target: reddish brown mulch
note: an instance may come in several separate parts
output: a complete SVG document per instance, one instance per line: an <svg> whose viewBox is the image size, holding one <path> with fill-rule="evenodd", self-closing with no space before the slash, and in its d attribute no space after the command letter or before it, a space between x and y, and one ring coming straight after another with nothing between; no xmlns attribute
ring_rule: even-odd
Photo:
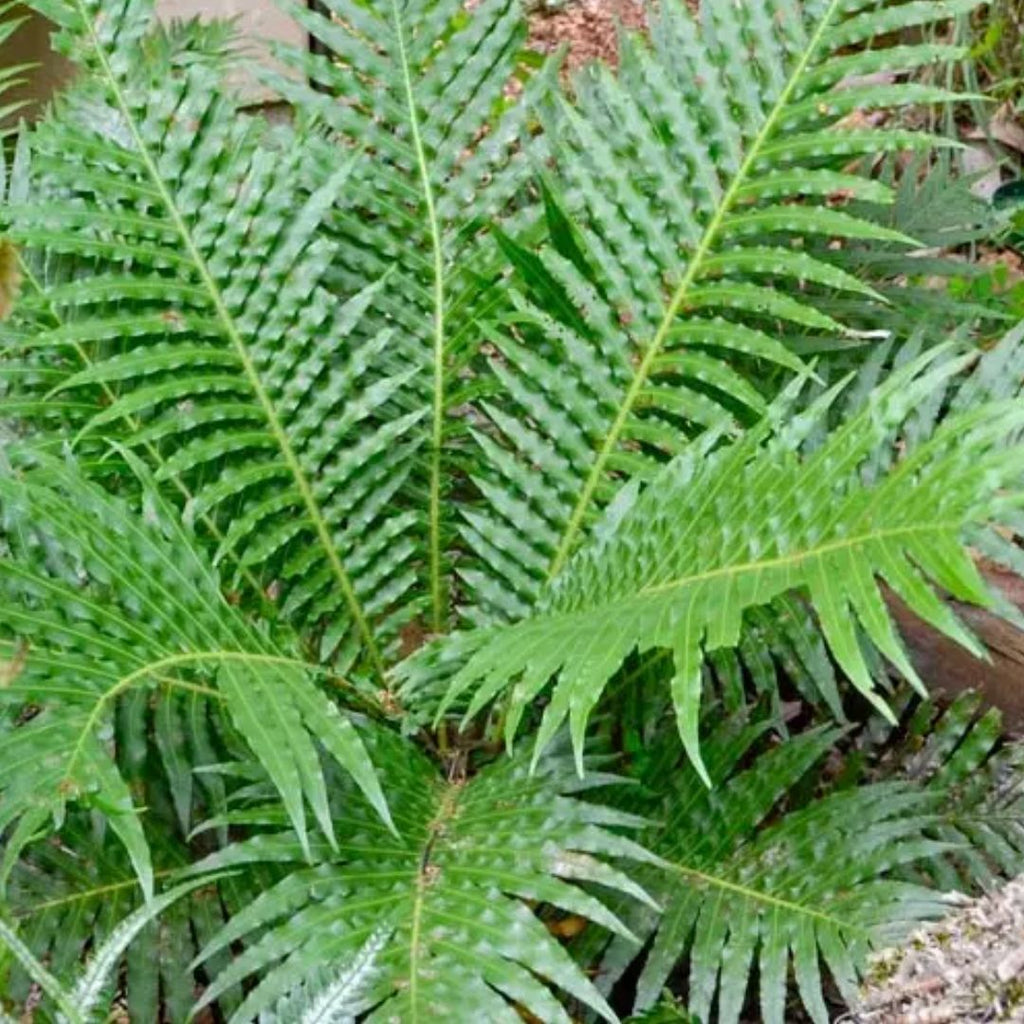
<svg viewBox="0 0 1024 1024"><path fill-rule="evenodd" d="M617 62L619 25L636 30L646 25L643 0L569 0L564 6L553 10L540 9L530 17L530 47L545 53L553 53L563 44L568 44L569 48L566 65L572 71L593 59L602 59L613 65Z"/></svg>

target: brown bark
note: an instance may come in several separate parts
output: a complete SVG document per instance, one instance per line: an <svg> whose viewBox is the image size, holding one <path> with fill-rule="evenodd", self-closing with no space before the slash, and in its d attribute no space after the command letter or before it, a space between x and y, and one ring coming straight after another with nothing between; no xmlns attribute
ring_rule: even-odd
<svg viewBox="0 0 1024 1024"><path fill-rule="evenodd" d="M990 661L978 659L960 645L938 633L912 613L890 593L889 604L915 666L930 692L955 694L968 689L975 689L990 703L1003 711L1008 729L1017 734L1024 734L1024 632L988 610L951 601L951 606L989 651ZM1002 591L1014 605L1024 611L1024 580L990 563L983 563L979 567L990 585Z"/></svg>

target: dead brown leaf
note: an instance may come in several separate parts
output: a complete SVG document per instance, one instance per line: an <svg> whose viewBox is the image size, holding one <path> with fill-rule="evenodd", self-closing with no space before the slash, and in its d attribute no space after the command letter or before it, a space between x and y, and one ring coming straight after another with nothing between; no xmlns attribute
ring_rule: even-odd
<svg viewBox="0 0 1024 1024"><path fill-rule="evenodd" d="M1011 105L1008 103L1001 106L989 120L987 128L975 127L964 134L966 138L973 141L982 140L990 137L1003 145L1024 154L1024 127L1015 113Z"/></svg>
<svg viewBox="0 0 1024 1024"><path fill-rule="evenodd" d="M21 285L22 277L17 249L9 240L0 239L0 321L4 320L11 314Z"/></svg>

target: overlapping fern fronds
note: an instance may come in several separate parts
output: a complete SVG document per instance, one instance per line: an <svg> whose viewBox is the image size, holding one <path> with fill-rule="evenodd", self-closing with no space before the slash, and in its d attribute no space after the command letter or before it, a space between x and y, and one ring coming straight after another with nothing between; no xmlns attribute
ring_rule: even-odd
<svg viewBox="0 0 1024 1024"><path fill-rule="evenodd" d="M330 57L279 46L276 53L311 84L280 76L267 76L300 114L331 127L342 145L373 154L355 167L344 204L335 208L328 223L336 249L330 276L340 294L350 294L386 272L392 281L373 303L371 323L398 328L384 363L398 371L418 368L396 403L430 411L420 424L426 461L419 473L428 501L423 541L427 554L423 586L431 599L425 615L433 632L448 628L452 528L448 497L459 450L465 446L464 414L477 386L466 378L481 342L479 320L507 305L500 279L501 264L481 237L488 221L512 215L537 160L543 160L548 141L535 131L535 109L553 86L553 66L533 75L521 58L526 26L518 0L484 0L468 12L464 4L447 0L387 0L371 6L354 0L327 0L320 15L292 1L286 8L331 53Z"/></svg>
<svg viewBox="0 0 1024 1024"><path fill-rule="evenodd" d="M577 795L618 780L597 770L579 780L570 756L555 750L531 773L527 759L499 759L467 780L445 780L423 756L391 733L374 730L365 736L390 797L400 835L392 836L366 816L362 802L347 786L339 795L339 853L333 855L325 844L315 850L315 864L308 866L292 832L268 831L227 847L196 866L196 870L226 870L267 863L285 867L288 874L238 914L204 952L203 959L247 937L253 941L206 990L200 1005L213 1001L224 988L260 971L263 976L232 1020L247 1021L322 965L349 961L372 935L387 931L365 994L377 1020L516 1020L514 1002L546 1022L568 1020L546 983L553 984L607 1019L616 1019L602 996L525 903L534 901L597 922L615 934L629 934L596 897L575 883L589 883L651 904L650 897L604 858L641 862L653 859L645 850L617 832L644 824L637 816L580 800ZM272 825L281 818L275 807L242 809L227 820Z"/></svg>
<svg viewBox="0 0 1024 1024"><path fill-rule="evenodd" d="M112 755L113 717L118 700L136 689L197 693L226 708L229 717L275 785L301 848L308 848L307 805L330 841L334 841L317 743L356 776L378 812L390 821L379 781L352 723L318 687L323 674L302 660L298 643L283 633L273 637L257 629L227 603L216 576L171 507L164 503L148 480L141 515L85 478L73 466L28 455L0 476L0 518L7 555L0 563L3 641L8 663L0 696L6 706L29 706L29 719L3 736L5 756L0 763L0 827L13 830L4 843L7 864L52 819L60 821L69 800L100 809L126 846L144 891L152 892L153 876L148 844L129 788Z"/></svg>
<svg viewBox="0 0 1024 1024"><path fill-rule="evenodd" d="M3 893L6 910L23 946L64 986L70 989L90 954L116 932L119 925L145 903L135 872L123 847L103 826L101 812L69 811L57 842L36 843L21 851ZM215 885L200 886L163 909L158 917L135 936L117 970L126 1010L132 1020L159 1020L162 1009L167 1019L184 1022L195 1000L195 981L188 967L198 950L224 926L225 913L244 905L256 895L242 884L222 879ZM185 842L158 836L152 812L144 818L154 862L154 874L163 889L173 874L188 865L191 852ZM25 1005L36 981L22 964L0 966L0 989L14 1005ZM236 993L226 993L222 999L223 1010L237 1004ZM147 799L155 796L152 776L145 779ZM139 692L144 704L151 694ZM138 784L139 778L130 776L130 785ZM220 970L227 959L213 966Z"/></svg>
<svg viewBox="0 0 1024 1024"><path fill-rule="evenodd" d="M142 906L120 921L104 942L92 951L90 962L79 974L73 987L67 988L41 963L35 958L13 929L0 917L0 948L10 952L42 992L53 1001L58 1010L56 1018L58 1024L91 1024L99 1014L103 1015L110 1000L111 990L116 983L116 971L125 952L139 934L165 910L200 885L201 881L190 880L182 883L150 899Z"/></svg>
<svg viewBox="0 0 1024 1024"><path fill-rule="evenodd" d="M664 822L642 836L666 864L640 867L633 872L664 907L660 916L630 907L625 920L648 945L636 991L634 1009L643 1011L655 1003L669 977L682 962L688 965L689 1010L703 1020L713 1019L725 1024L739 1021L756 967L758 1019L770 1024L792 1019L786 995L791 970L803 1005L815 1023L831 1019L823 997L823 967L847 999L855 996L868 951L896 940L920 919L942 912L942 896L898 875L901 867L929 860L949 849L947 843L927 837L928 828L941 824L940 799L905 783L891 782L833 792L776 817L778 805L837 742L834 730L816 730L751 756L766 727L731 719L715 728L705 737L704 748L714 788L707 791L690 766L661 762L662 771L643 780L655 796L649 811ZM604 985L611 989L636 952L613 937L602 962ZM674 742L664 734L653 743Z"/></svg>
<svg viewBox="0 0 1024 1024"><path fill-rule="evenodd" d="M658 3L648 38L625 39L619 73L594 68L558 97L553 66L528 73L521 18L513 0L339 0L290 10L332 53L282 52L300 78L269 76L295 107L295 123L276 127L241 111L228 86L230 32L155 27L152 0L32 0L81 74L40 123L24 131L0 187L5 263L0 340L4 458L0 473L0 881L7 883L1 935L57 1014L101 1007L114 977L136 1017L184 1016L208 1009L234 1021L311 1019L567 1021L575 1009L614 1021L620 978L643 1008L688 959L694 1012L736 1020L756 965L765 1020L779 1020L790 966L807 1011L821 1020L824 968L848 994L866 946L942 904L908 880L1006 869L1021 844L932 813L965 780L962 807L990 814L979 766L1019 766L987 755L991 727L975 729L925 782L792 795L840 734L786 715L795 689L806 717L849 710L845 681L880 708L881 657L915 679L887 613L885 586L942 632L973 645L944 598L991 603L965 544L1020 559L997 527L1021 530L1021 333L980 358L953 345L878 349L845 392L834 361L811 369L798 354L860 340L837 311L879 303L864 254L901 252L915 241L849 200L885 205L892 190L858 168L861 156L932 146L928 136L853 124L852 112L953 98L903 75L963 55L958 48L887 40L972 9L976 0L773 0ZM742 725L752 689L766 698L778 737ZM699 710L711 682L731 722L709 735ZM456 733L453 713L493 707L496 720ZM524 723L537 727L533 751L501 752ZM645 785L630 793L589 745ZM659 733L674 709L686 754ZM634 724L618 706L642 702Z"/></svg>
<svg viewBox="0 0 1024 1024"><path fill-rule="evenodd" d="M409 432L427 410L398 408L388 401L416 371L413 366L380 373L381 356L394 333L384 327L354 347L349 337L383 281L378 281L340 305L325 286L337 249L319 230L323 216L346 187L357 156L332 162L336 150L317 133L271 132L259 118L241 116L224 83L225 63L187 46L154 47L145 34L153 16L150 3L138 0L114 10L94 0L67 0L40 6L64 29L68 50L93 72L60 101L60 113L31 131L28 184L4 212L5 231L26 253L25 296L14 319L4 326L5 378L16 399L57 395L86 439L100 432L144 453L160 480L172 483L215 543L217 559L235 565L240 584L279 593L286 617L307 626L331 621L322 641L329 654L347 640L349 660L360 654L368 670L382 678L385 656L375 630L412 586L417 516L394 501L411 469L418 440ZM140 67L161 78L156 89Z"/></svg>
<svg viewBox="0 0 1024 1024"><path fill-rule="evenodd" d="M948 854L918 866L919 874L931 878L942 892L969 891L979 886L987 890L1024 872L1024 747L1018 739L1006 736L1007 729L999 708L987 705L981 693L963 692L945 706L928 701L909 701L897 727L873 719L856 739L851 759L863 766L859 775L864 779L905 779L930 792L942 794L941 818L930 831L932 837L951 845Z"/></svg>
<svg viewBox="0 0 1024 1024"><path fill-rule="evenodd" d="M675 663L672 693L683 743L699 765L697 730L702 683L701 664L707 652L737 645L745 611L796 588L808 592L833 656L853 683L869 699L880 702L860 646L859 630L912 681L918 678L901 647L879 589L879 576L922 618L975 651L977 645L929 585L929 580L960 599L985 605L992 601L962 542L968 525L985 523L1020 503L1019 486L1004 494L1002 487L1017 483L1023 465L1019 445L1003 446L1024 424L1019 403L987 404L951 419L878 478L861 477L873 453L897 441L900 427L923 400L940 391L964 360L932 367L940 348L895 372L868 396L860 411L805 455L800 446L840 391L833 388L800 416L787 421L785 403L738 442L717 449L711 434L669 463L641 495L627 488L615 529L583 551L544 592L535 612L522 622L467 638L477 648L453 682L450 697L475 686L470 715L507 690L506 736L512 737L524 711L557 676L538 736L538 749L569 719L575 743L580 747L590 715L608 680L633 650L670 649Z"/></svg>
<svg viewBox="0 0 1024 1024"><path fill-rule="evenodd" d="M799 4L786 0L737 5L728 0L706 0L694 16L680 0L669 0L650 12L650 34L624 38L619 73L597 64L576 80L576 103L556 99L543 118L555 162L556 183L578 232L556 214L549 247L539 254L508 250L518 269L522 299L491 337L501 391L485 407L492 429L477 432L486 462L475 471L486 507L467 513L463 537L475 555L461 576L486 615L515 619L531 606L543 581L558 575L623 476L647 479L698 430L734 417L751 423L798 362L786 335L815 335L823 348L845 329L827 310L829 295L848 295L867 305L877 298L871 286L810 245L814 241L913 244L908 236L841 208L847 199L892 202L889 187L856 170L859 155L933 146L935 139L895 127L862 128L845 120L854 111L951 100L952 93L903 78L881 86L869 77L880 69L900 73L965 55L949 46L861 44L903 28L928 25L974 8L974 0L876 5L840 0Z"/></svg>

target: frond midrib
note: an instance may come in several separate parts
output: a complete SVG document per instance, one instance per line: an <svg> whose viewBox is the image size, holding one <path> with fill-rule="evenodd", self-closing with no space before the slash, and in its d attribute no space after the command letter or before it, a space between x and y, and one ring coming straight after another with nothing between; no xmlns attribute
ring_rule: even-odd
<svg viewBox="0 0 1024 1024"><path fill-rule="evenodd" d="M18 921L28 920L35 916L60 907L102 899L123 890L138 888L139 883L136 877L117 882L107 883L64 896L46 900L20 910L12 910L12 917ZM171 877L179 872L181 868L168 868L153 872L154 880Z"/></svg>
<svg viewBox="0 0 1024 1024"><path fill-rule="evenodd" d="M426 895L430 884L429 871L433 849L446 824L457 812L457 798L461 787L449 781L439 796L436 812L426 826L424 843L416 873L409 944L409 965L408 996L414 1024L420 1020L418 1008L418 981L422 951L422 920Z"/></svg>
<svg viewBox="0 0 1024 1024"><path fill-rule="evenodd" d="M768 559L748 561L732 565L720 566L698 573L674 578L661 583L647 585L622 595L613 595L579 609L565 612L554 607L539 622L548 624L552 618L586 617L604 609L615 608L623 604L703 585L711 581L799 566L803 563L841 551L852 551L869 543L930 534L954 534L962 528L963 522L935 522L877 529L829 541L822 544ZM534 622L527 619L522 625L528 629ZM792 585L787 585L784 590L792 589Z"/></svg>
<svg viewBox="0 0 1024 1024"><path fill-rule="evenodd" d="M847 933L854 933L867 940L871 938L870 932L859 926L812 907L746 886L719 875L714 875L675 861L666 861L667 868L673 872L720 891L731 893L751 902L815 920L833 927Z"/></svg>
<svg viewBox="0 0 1024 1024"><path fill-rule="evenodd" d="M951 533L959 530L964 525L960 522L929 523L879 529L827 542L818 546L769 559L748 562L733 566L724 566L688 576L680 577L662 583L641 588L636 596L643 597L682 589L718 578L754 573L799 565L803 562L839 551L851 550L872 542L932 533Z"/></svg>
<svg viewBox="0 0 1024 1024"><path fill-rule="evenodd" d="M95 24L81 0L75 0L76 9L82 18L93 50L144 165L207 293L227 337L235 350L247 380L266 418L271 433L294 480L321 547L341 590L380 686L386 685L386 670L378 645L352 581L333 543L329 529L275 407L260 378L248 349L208 267L136 124L125 96L96 32Z"/></svg>
<svg viewBox="0 0 1024 1024"><path fill-rule="evenodd" d="M424 201L433 256L433 368L431 437L429 482L428 541L429 585L433 632L443 632L445 615L441 557L441 484L445 407L445 291L443 245L426 155L421 133L401 14L397 0L390 1L406 100L411 134Z"/></svg>
<svg viewBox="0 0 1024 1024"><path fill-rule="evenodd" d="M728 215L746 183L765 146L771 138L779 121L825 36L841 0L830 0L828 8L822 15L814 33L760 130L748 149L744 159L709 222L678 286L673 294L652 340L646 349L590 470L548 570L549 581L559 575L571 555L577 537L582 528L609 459L613 454L641 393L663 348L675 319L700 276Z"/></svg>

